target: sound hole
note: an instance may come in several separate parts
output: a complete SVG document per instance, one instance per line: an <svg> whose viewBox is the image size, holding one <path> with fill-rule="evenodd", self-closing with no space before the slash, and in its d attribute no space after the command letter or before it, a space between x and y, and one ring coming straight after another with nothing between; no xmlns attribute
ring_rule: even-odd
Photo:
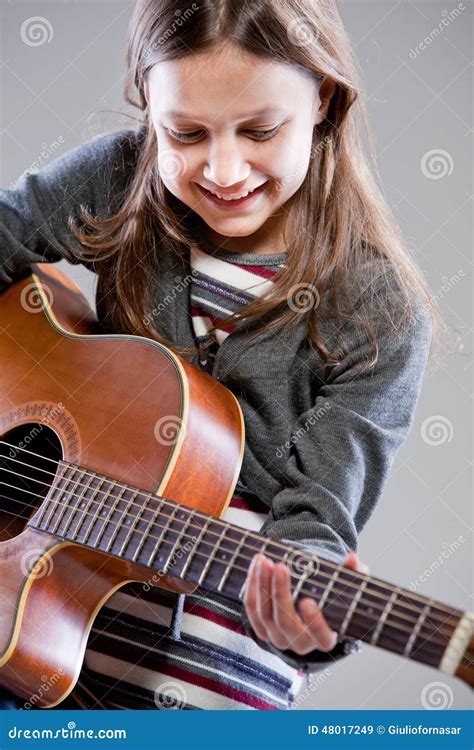
<svg viewBox="0 0 474 750"><path fill-rule="evenodd" d="M21 425L4 434L0 439L0 541L12 538L22 531L26 522L40 506L50 487L57 467L57 463L62 457L62 448L60 440L54 431L45 425L29 423Z"/></svg>

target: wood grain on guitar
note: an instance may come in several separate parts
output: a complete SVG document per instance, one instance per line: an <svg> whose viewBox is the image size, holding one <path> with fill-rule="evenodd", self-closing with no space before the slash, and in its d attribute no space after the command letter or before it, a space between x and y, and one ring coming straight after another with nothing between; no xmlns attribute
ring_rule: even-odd
<svg viewBox="0 0 474 750"><path fill-rule="evenodd" d="M330 625L341 633L457 676L473 687L474 620L473 615L238 527L220 520L230 501L242 463L245 435L241 410L234 395L220 383L154 341L134 336L102 334L81 292L52 265L40 264L0 295L0 590L0 685L28 700L37 693L45 676L56 676L35 704L44 708L60 704L73 688L80 673L88 636L97 612L117 589L134 580L186 594L198 588L237 602L241 602L251 559L257 551L289 564L294 597L311 596L318 601Z"/></svg>

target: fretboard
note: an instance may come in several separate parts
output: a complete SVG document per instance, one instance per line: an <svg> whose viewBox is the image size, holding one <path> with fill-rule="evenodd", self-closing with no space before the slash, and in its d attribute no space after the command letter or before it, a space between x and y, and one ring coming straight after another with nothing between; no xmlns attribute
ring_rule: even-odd
<svg viewBox="0 0 474 750"><path fill-rule="evenodd" d="M294 602L307 595L317 601L330 625L342 636L349 636L437 668L463 613L368 575L357 573L323 558L222 521L204 513L65 462L60 462L57 477L41 507L28 522L29 526L61 538L144 566L157 572L194 583L203 590L237 602L242 601L250 562L258 551L272 559L285 562L290 570Z"/></svg>

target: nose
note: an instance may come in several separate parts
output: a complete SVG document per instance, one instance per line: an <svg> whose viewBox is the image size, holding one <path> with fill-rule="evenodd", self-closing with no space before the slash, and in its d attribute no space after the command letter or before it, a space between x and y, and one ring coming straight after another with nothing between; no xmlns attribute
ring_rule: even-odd
<svg viewBox="0 0 474 750"><path fill-rule="evenodd" d="M211 143L206 165L203 172L205 179L217 187L228 188L240 183L244 183L250 173L250 167L248 163L245 159L235 139L230 135L217 138Z"/></svg>

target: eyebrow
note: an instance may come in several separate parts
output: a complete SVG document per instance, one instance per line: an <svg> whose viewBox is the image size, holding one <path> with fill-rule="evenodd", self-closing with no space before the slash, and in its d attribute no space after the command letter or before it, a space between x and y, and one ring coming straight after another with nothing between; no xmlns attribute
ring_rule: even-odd
<svg viewBox="0 0 474 750"><path fill-rule="evenodd" d="M279 106L268 106L256 112L243 115L237 118L236 122L252 119L255 119L264 115L286 113L285 109ZM205 123L205 118L193 115L185 112L174 110L169 110L162 113L163 115L177 117L181 117L199 122Z"/></svg>

